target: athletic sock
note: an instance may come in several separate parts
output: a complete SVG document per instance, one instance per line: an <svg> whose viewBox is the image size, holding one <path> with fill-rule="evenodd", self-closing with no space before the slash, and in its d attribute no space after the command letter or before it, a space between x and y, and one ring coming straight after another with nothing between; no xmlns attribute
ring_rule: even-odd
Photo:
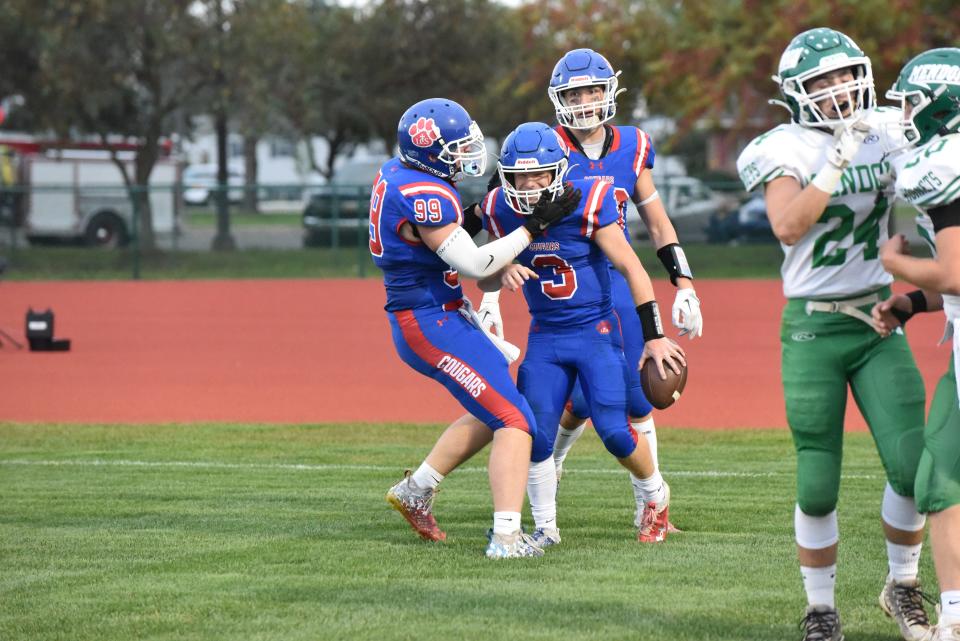
<svg viewBox="0 0 960 641"><path fill-rule="evenodd" d="M662 477L659 471L655 471L649 478L641 479L631 473L630 475L636 501L638 508L641 512L647 502L661 503L666 497L666 488Z"/></svg>
<svg viewBox="0 0 960 641"><path fill-rule="evenodd" d="M804 587L809 605L826 605L835 609L835 600L834 595L836 579L836 564L825 567L800 567Z"/></svg>
<svg viewBox="0 0 960 641"><path fill-rule="evenodd" d="M412 478L413 482L422 489L435 489L445 477L424 461L419 468L413 473Z"/></svg>
<svg viewBox="0 0 960 641"><path fill-rule="evenodd" d="M555 464L561 465L575 442L582 434L585 428L586 420L584 419L579 425L571 430L559 426L555 441L553 457Z"/></svg>
<svg viewBox="0 0 960 641"><path fill-rule="evenodd" d="M946 591L941 592L941 611L939 619L939 623L943 625L955 625L960 624L960 590Z"/></svg>
<svg viewBox="0 0 960 641"><path fill-rule="evenodd" d="M537 528L546 528L557 529L557 513L556 496L557 488L555 464L553 458L548 458L543 461L530 464L527 486L527 490L532 514Z"/></svg>
<svg viewBox="0 0 960 641"><path fill-rule="evenodd" d="M518 532L521 528L521 514L518 512L511 512L504 511L500 512L494 512L494 521L493 530L494 534L505 535L509 535Z"/></svg>
<svg viewBox="0 0 960 641"><path fill-rule="evenodd" d="M917 579L922 544L912 545L901 545L893 543L888 540L886 543L889 567L889 577L898 582L911 581Z"/></svg>
<svg viewBox="0 0 960 641"><path fill-rule="evenodd" d="M638 422L630 422L633 428L640 436L644 437L648 444L654 465L659 469L658 459L657 440L656 430L653 417L651 414L648 418Z"/></svg>

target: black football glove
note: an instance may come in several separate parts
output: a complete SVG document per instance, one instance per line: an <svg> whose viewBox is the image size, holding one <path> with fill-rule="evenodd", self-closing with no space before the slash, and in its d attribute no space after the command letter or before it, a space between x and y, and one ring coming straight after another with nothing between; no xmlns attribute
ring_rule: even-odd
<svg viewBox="0 0 960 641"><path fill-rule="evenodd" d="M563 192L556 200L551 200L548 192L544 190L532 213L526 219L524 226L532 236L536 237L549 227L558 222L571 213L577 208L582 195L580 189L574 188L568 182Z"/></svg>

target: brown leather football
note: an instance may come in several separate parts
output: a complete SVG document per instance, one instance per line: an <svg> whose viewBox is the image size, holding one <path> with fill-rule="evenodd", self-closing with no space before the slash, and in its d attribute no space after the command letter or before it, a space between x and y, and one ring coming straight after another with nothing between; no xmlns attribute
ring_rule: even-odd
<svg viewBox="0 0 960 641"><path fill-rule="evenodd" d="M667 375L667 380L661 379L654 359L647 359L641 371L641 384L645 396L656 409L664 409L670 406L678 400L686 385L688 372L686 366L682 366L679 376L668 367L664 367Z"/></svg>

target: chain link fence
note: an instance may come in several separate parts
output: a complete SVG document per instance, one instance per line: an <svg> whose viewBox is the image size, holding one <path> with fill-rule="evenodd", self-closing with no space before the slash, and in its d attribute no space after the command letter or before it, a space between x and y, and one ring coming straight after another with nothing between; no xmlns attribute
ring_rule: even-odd
<svg viewBox="0 0 960 641"><path fill-rule="evenodd" d="M269 261L282 251L300 255L283 258L287 262L301 265L291 273L277 269L276 276L365 276L377 274L367 250L369 185L258 185L249 188L232 185L222 190L216 186L190 192L181 185L152 186L147 189L75 184L0 187L0 252L15 273L18 266L36 268L48 262L48 276L59 265L81 277L149 278L156 269L176 277L189 276L192 266L201 265L217 274L270 273ZM750 220L744 218L742 205L747 197L736 183L707 184L689 176L658 177L658 192L683 242L747 242L772 240L762 203L754 205ZM458 186L465 206L482 198L487 181L474 179ZM646 232L632 203L628 207L628 223L638 241L642 243ZM144 232L149 217L153 234ZM213 251L217 248L232 248L237 251Z"/></svg>

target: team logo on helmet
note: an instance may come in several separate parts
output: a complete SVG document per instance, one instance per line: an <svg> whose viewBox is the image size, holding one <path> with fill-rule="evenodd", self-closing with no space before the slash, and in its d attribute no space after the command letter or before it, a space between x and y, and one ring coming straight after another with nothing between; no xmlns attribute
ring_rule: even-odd
<svg viewBox="0 0 960 641"><path fill-rule="evenodd" d="M420 117L416 122L409 127L408 132L414 145L423 148L430 148L441 136L440 131L435 123L433 118Z"/></svg>
<svg viewBox="0 0 960 641"><path fill-rule="evenodd" d="M922 64L913 68L908 79L909 83L926 86L929 87L930 84L943 84L960 85L960 67L954 65L944 64Z"/></svg>

